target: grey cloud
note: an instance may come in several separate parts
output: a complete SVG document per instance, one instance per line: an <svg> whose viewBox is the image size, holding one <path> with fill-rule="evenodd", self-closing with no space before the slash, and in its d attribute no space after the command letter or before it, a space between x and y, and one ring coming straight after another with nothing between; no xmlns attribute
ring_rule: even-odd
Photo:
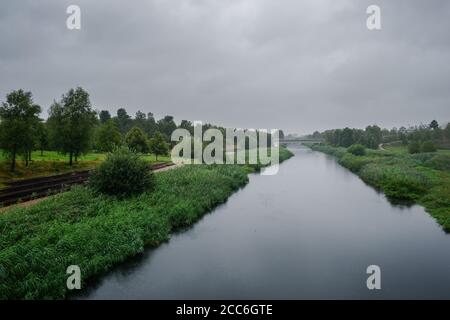
<svg viewBox="0 0 450 320"><path fill-rule="evenodd" d="M166 114L174 115L178 121L182 119L200 120L230 126L260 128L282 128L288 131L305 132L333 127L350 126L361 127L373 123L390 127L429 121L435 117L442 122L450 121L450 71L449 2L444 0L421 1L293 0L197 0L77 1L82 11L82 30L70 31L65 28L66 7L74 1L4 1L0 6L0 97L17 87L33 91L36 102L46 108L70 87L81 85L90 92L93 104L99 109L109 109L112 113L119 107L126 107L130 114L140 110L162 116ZM367 6L373 3L380 5L382 12L382 31L368 31L365 26Z"/></svg>

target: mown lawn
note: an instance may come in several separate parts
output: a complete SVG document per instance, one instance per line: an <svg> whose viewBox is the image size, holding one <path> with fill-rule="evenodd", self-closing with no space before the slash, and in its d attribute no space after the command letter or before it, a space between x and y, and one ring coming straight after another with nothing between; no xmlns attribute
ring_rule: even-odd
<svg viewBox="0 0 450 320"><path fill-rule="evenodd" d="M354 172L365 182L384 192L389 199L396 201L400 200L422 205L443 227L446 232L450 232L450 153L447 149L429 153L408 154L403 147L393 147L386 150L368 150L366 156L355 156L347 152L345 148L335 147L324 145L310 145L312 149L336 156L340 164Z"/></svg>
<svg viewBox="0 0 450 320"><path fill-rule="evenodd" d="M68 293L66 286L67 275L66 270L69 265L77 265L81 268L82 278L82 288L90 280L130 257L143 252L145 247L158 245L169 238L173 230L190 225L219 204L224 202L236 190L248 182L248 174L259 166L237 165L187 165L180 168L155 174L156 185L153 191L125 200L94 194L88 187L74 187L71 191L54 196L28 207L15 207L0 214L0 299L47 299L64 298ZM280 153L280 161L285 160L293 155L283 148Z"/></svg>

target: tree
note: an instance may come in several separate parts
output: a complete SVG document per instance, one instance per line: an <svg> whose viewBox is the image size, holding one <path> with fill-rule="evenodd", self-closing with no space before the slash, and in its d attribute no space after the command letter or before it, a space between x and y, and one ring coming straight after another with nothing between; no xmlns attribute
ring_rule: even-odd
<svg viewBox="0 0 450 320"><path fill-rule="evenodd" d="M96 121L96 116L91 106L88 93L79 86L75 89L70 89L62 98L60 103L56 102L52 105L50 109L48 122L50 134L56 148L64 154L69 154L69 164L73 165L73 158L77 161L77 157L89 150L91 143L94 128Z"/></svg>
<svg viewBox="0 0 450 320"><path fill-rule="evenodd" d="M145 131L146 123L146 114L138 110L136 113L134 121L134 126L138 126L140 128Z"/></svg>
<svg viewBox="0 0 450 320"><path fill-rule="evenodd" d="M123 108L119 108L117 111L117 117L115 117L115 122L116 120L119 129L122 135L125 135L126 132L128 132L132 124L132 122L131 118L127 113L127 111Z"/></svg>
<svg viewBox="0 0 450 320"><path fill-rule="evenodd" d="M360 144L353 144L346 150L350 153L356 156L363 156L366 154L366 150L365 146L364 146Z"/></svg>
<svg viewBox="0 0 450 320"><path fill-rule="evenodd" d="M450 139L450 123L447 123L447 124L444 130L444 135L446 139Z"/></svg>
<svg viewBox="0 0 450 320"><path fill-rule="evenodd" d="M105 152L112 152L116 146L120 146L122 141L122 137L116 123L111 119L98 127L95 136L95 145L98 150Z"/></svg>
<svg viewBox="0 0 450 320"><path fill-rule="evenodd" d="M31 150L34 143L34 131L39 121L38 115L40 114L41 110L40 106L33 103L31 92L26 92L21 89L8 93L5 100L0 107L0 147L11 157L11 171L15 171L16 163L16 158L19 153L23 153L27 164L30 157Z"/></svg>
<svg viewBox="0 0 450 320"><path fill-rule="evenodd" d="M372 125L374 126L370 126L366 127L365 134L366 132L367 146L368 148L377 149L382 140L382 135L381 128L376 125Z"/></svg>
<svg viewBox="0 0 450 320"><path fill-rule="evenodd" d="M144 129L148 136L153 136L157 130L157 125L154 118L153 113L149 112L148 112L146 121L145 122L145 127Z"/></svg>
<svg viewBox="0 0 450 320"><path fill-rule="evenodd" d="M140 153L148 153L149 151L149 142L146 133L140 128L135 126L127 133L125 138L125 142L130 149Z"/></svg>
<svg viewBox="0 0 450 320"><path fill-rule="evenodd" d="M421 147L420 143L417 141L413 141L409 143L408 148L408 152L411 154L420 153Z"/></svg>
<svg viewBox="0 0 450 320"><path fill-rule="evenodd" d="M159 120L157 124L158 130L158 131L164 135L168 138L170 138L172 134L172 133L177 127L177 126L174 121L172 116L165 116L164 118Z"/></svg>
<svg viewBox="0 0 450 320"><path fill-rule="evenodd" d="M354 143L353 132L350 128L346 127L342 132L341 138L340 145L344 147L348 147L352 145Z"/></svg>
<svg viewBox="0 0 450 320"><path fill-rule="evenodd" d="M192 136L194 133L194 127L191 121L186 120L182 120L179 127L180 128L188 130L191 134Z"/></svg>
<svg viewBox="0 0 450 320"><path fill-rule="evenodd" d="M429 126L432 130L435 130L439 128L439 125L437 121L436 120L432 120Z"/></svg>
<svg viewBox="0 0 450 320"><path fill-rule="evenodd" d="M322 137L321 133L318 131L314 131L312 135L312 138L315 139L321 139Z"/></svg>
<svg viewBox="0 0 450 320"><path fill-rule="evenodd" d="M155 154L156 158L156 162L158 159L158 155L165 155L169 152L169 147L165 140L163 136L160 132L156 132L155 136L150 140L150 149L151 153Z"/></svg>
<svg viewBox="0 0 450 320"><path fill-rule="evenodd" d="M107 121L111 119L111 116L108 110L104 110L100 111L99 115L100 123L103 124L107 122Z"/></svg>
<svg viewBox="0 0 450 320"><path fill-rule="evenodd" d="M437 150L436 146L435 145L432 141L424 141L421 147L421 151L424 152L436 152Z"/></svg>

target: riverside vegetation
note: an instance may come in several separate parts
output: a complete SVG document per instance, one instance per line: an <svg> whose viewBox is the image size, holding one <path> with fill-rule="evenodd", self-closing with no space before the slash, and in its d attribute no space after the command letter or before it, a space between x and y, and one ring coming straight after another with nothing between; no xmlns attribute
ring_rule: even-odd
<svg viewBox="0 0 450 320"><path fill-rule="evenodd" d="M216 206L224 202L236 190L248 183L248 173L256 171L260 167L256 165L192 165L155 174L153 190L125 199L98 194L90 188L82 187L74 187L71 191L51 197L35 205L24 208L18 207L9 209L0 215L0 299L51 299L68 297L66 268L71 265L77 265L81 268L82 286L126 259L143 252L145 247L154 247L168 240L172 231L192 224ZM280 148L280 162L290 158L293 154L286 149Z"/></svg>
<svg viewBox="0 0 450 320"><path fill-rule="evenodd" d="M389 199L396 201L405 201L411 203L417 203L425 207L428 212L433 216L446 232L450 232L450 152L443 150L432 152L409 154L406 147L397 147L385 150L373 150L361 151L361 146L348 148L332 146L324 144L309 145L312 149L335 156L340 164L355 173L364 181L370 185L384 192Z"/></svg>

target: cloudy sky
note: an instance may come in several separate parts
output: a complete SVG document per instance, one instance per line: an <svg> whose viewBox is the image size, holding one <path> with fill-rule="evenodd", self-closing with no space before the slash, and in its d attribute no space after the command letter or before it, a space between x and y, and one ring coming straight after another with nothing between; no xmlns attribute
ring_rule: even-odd
<svg viewBox="0 0 450 320"><path fill-rule="evenodd" d="M35 99L44 109L44 118L51 102L72 87L80 85L89 91L93 105L98 109L108 109L113 113L119 107L125 107L132 115L138 110L154 113L157 118L170 113L178 121L182 119L199 120L228 126L252 128L281 128L291 132L306 133L314 130L345 126L362 127L374 123L388 127L428 122L435 118L442 122L450 121L450 1L398 0L394 1L328 0L140 0L131 1L91 0L51 1L19 0L0 3L0 101L12 89L23 88L32 91ZM366 27L366 9L371 3L381 6L382 31L369 31ZM68 30L66 26L66 7L75 3L81 7L81 30Z"/></svg>

